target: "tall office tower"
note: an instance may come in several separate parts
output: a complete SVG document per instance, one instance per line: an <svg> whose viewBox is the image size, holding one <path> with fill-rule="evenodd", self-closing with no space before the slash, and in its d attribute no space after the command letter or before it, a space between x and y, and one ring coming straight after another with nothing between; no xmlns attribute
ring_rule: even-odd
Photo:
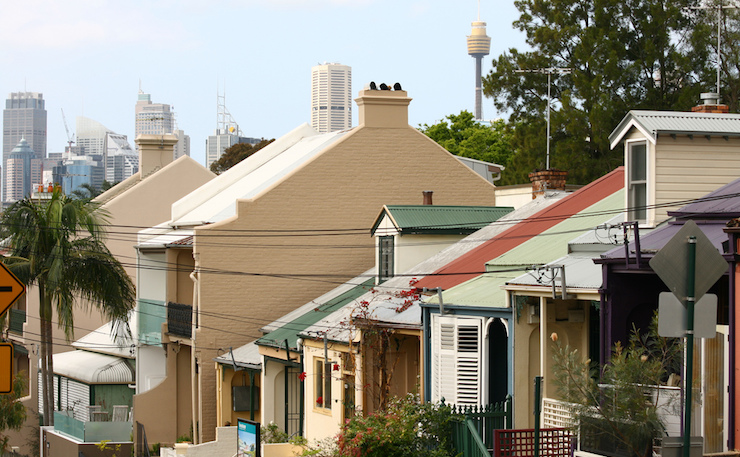
<svg viewBox="0 0 740 457"><path fill-rule="evenodd" d="M150 94L146 94L140 88L135 109L135 138L142 134L165 134L174 132L174 114L169 104L152 103Z"/></svg>
<svg viewBox="0 0 740 457"><path fill-rule="evenodd" d="M186 135L183 130L176 129L173 133L178 140L174 147L174 153L173 160L175 160L182 156L190 156L190 139L189 135Z"/></svg>
<svg viewBox="0 0 740 457"><path fill-rule="evenodd" d="M320 133L324 133L348 129L352 126L352 117L351 67L337 63L325 63L312 67L311 102L311 126Z"/></svg>
<svg viewBox="0 0 740 457"><path fill-rule="evenodd" d="M99 156L104 157L106 152L105 147L105 142L107 134L113 132L102 124L92 119L81 116L76 117L76 146L84 148L84 154L90 156Z"/></svg>
<svg viewBox="0 0 740 457"><path fill-rule="evenodd" d="M36 154L25 139L21 139L20 141L5 158L4 176L3 183L5 186L7 201L18 201L31 194L34 184L40 184L42 181L42 159L36 158Z"/></svg>
<svg viewBox="0 0 740 457"><path fill-rule="evenodd" d="M468 54L475 59L475 119L482 120L482 58L490 53L490 43L491 39L486 34L486 23L481 21L479 12L477 21L472 22L472 30L471 35L467 37L467 44Z"/></svg>
<svg viewBox="0 0 740 457"><path fill-rule="evenodd" d="M206 167L208 168L223 155L225 149L239 143L248 143L254 145L260 142L260 139L242 137L240 128L225 106L225 95L217 94L217 127L212 135L206 139Z"/></svg>
<svg viewBox="0 0 740 457"><path fill-rule="evenodd" d="M127 136L113 133L108 133L106 137L106 151L105 180L112 184L121 182L139 171L139 155L130 145L127 140Z"/></svg>
<svg viewBox="0 0 740 457"><path fill-rule="evenodd" d="M46 157L46 146L47 116L43 94L32 92L15 92L8 95L3 113L3 172L7 166L6 161L12 150L19 144L21 140L25 139L37 159L42 159ZM3 179L2 188L2 201L10 201L6 189L6 183Z"/></svg>

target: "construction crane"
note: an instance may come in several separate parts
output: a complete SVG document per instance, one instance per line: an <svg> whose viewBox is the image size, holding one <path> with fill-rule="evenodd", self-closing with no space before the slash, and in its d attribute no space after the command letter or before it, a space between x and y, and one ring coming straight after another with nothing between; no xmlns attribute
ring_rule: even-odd
<svg viewBox="0 0 740 457"><path fill-rule="evenodd" d="M74 142L74 134L71 134L69 129L63 109L61 109L62 117L68 140L68 157L71 157L72 153L72 145Z"/></svg>

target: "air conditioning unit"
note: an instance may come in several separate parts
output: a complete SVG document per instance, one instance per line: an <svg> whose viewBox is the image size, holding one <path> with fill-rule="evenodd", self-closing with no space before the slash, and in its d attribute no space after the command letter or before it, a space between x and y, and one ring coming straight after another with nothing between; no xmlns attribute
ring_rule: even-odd
<svg viewBox="0 0 740 457"><path fill-rule="evenodd" d="M535 305L529 304L527 312L527 324L537 324L540 322L540 318L539 314L540 310L540 305Z"/></svg>

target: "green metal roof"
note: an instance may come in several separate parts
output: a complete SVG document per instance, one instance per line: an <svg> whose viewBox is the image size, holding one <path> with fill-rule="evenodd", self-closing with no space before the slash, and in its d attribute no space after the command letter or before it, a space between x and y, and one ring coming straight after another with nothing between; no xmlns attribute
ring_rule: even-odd
<svg viewBox="0 0 740 457"><path fill-rule="evenodd" d="M297 349L296 341L299 333L367 292L375 285L375 279L371 278L361 284L316 307L290 322L256 340L256 345L284 348L286 338L291 349Z"/></svg>
<svg viewBox="0 0 740 457"><path fill-rule="evenodd" d="M443 292L443 299L446 304L467 306L501 308L505 307L505 291L501 288L507 282L523 274L526 267L533 265L542 265L568 255L568 242L587 231L612 219L615 213L624 206L624 191L620 190L585 209L487 263L486 268L488 272ZM438 303L438 296L434 295L425 301L429 303Z"/></svg>
<svg viewBox="0 0 740 457"><path fill-rule="evenodd" d="M513 211L514 207L464 206L418 205L385 205L381 213L377 218L372 228L372 234L376 230L384 215L387 215L402 234L436 233L443 234L468 234L486 226Z"/></svg>

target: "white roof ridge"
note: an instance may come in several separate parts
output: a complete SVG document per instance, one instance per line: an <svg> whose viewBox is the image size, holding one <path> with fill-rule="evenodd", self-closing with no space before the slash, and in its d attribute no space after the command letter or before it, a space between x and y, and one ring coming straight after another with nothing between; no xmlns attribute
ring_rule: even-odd
<svg viewBox="0 0 740 457"><path fill-rule="evenodd" d="M237 182L242 178L298 142L307 137L318 135L316 131L306 123L304 123L244 160L225 172L196 189L173 204L171 212L171 220L176 221L206 202L211 198Z"/></svg>

